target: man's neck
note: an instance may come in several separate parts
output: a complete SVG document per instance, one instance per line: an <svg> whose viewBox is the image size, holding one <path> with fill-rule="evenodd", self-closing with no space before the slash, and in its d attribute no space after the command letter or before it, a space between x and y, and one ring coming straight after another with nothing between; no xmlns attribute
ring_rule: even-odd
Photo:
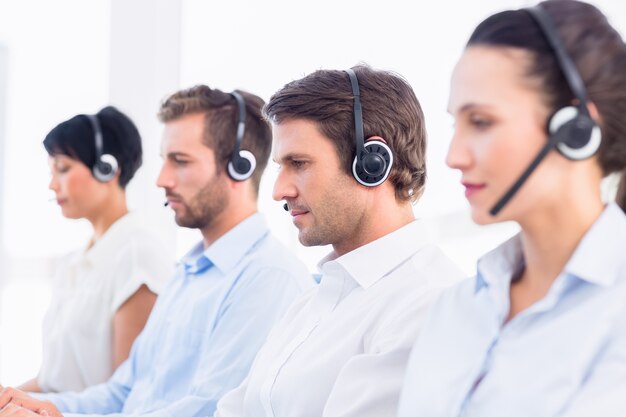
<svg viewBox="0 0 626 417"><path fill-rule="evenodd" d="M362 232L354 235L351 239L339 242L333 244L333 248L337 256L341 256L358 248L366 245L401 228L414 221L415 219L411 204L407 203L405 204L395 205L393 208L384 210L372 210L371 213L377 213L369 217L366 223L361 228Z"/></svg>

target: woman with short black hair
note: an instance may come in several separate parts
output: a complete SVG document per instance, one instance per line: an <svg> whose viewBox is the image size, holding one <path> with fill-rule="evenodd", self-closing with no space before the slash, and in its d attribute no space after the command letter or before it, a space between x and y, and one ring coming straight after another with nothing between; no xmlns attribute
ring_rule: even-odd
<svg viewBox="0 0 626 417"><path fill-rule="evenodd" d="M56 269L50 306L46 314L43 327L43 362L38 376L22 385L22 390L47 392L66 391L80 391L89 386L106 381L118 365L127 358L133 341L143 328L161 287L172 271L173 262L162 244L141 223L139 218L128 210L125 189L142 162L141 138L133 122L115 107L106 107L94 115L81 114L61 123L49 132L43 143L48 153L51 172L50 188L53 192L64 216L71 219L85 219L92 225L92 235L85 248L63 258Z"/></svg>

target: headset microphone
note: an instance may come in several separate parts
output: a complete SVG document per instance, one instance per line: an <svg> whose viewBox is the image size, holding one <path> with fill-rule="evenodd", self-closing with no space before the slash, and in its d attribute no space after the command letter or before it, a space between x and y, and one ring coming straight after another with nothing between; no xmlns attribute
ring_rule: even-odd
<svg viewBox="0 0 626 417"><path fill-rule="evenodd" d="M521 187L526 180L550 151L555 148L566 158L575 161L590 158L597 152L601 143L601 130L591 117L588 108L587 94L583 80L561 41L549 15L539 6L525 9L537 24L553 51L558 65L562 72L569 87L577 101L577 106L566 106L559 109L550 117L547 126L548 136L548 142L514 184L490 211L491 215L496 216Z"/></svg>
<svg viewBox="0 0 626 417"><path fill-rule="evenodd" d="M164 203L164 207L167 207L169 205L169 201L167 201Z"/></svg>
<svg viewBox="0 0 626 417"><path fill-rule="evenodd" d="M289 211L288 204L286 203L284 203L283 207L285 211Z"/></svg>
<svg viewBox="0 0 626 417"><path fill-rule="evenodd" d="M490 211L491 216L496 216L500 211L518 191L526 180L550 151L555 148L562 139L559 135L552 135L547 144L543 147L535 158L518 179L498 202L494 206Z"/></svg>

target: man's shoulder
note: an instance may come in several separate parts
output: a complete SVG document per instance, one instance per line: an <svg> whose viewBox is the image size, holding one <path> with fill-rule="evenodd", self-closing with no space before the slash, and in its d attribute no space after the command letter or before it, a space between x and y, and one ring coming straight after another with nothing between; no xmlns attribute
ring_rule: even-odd
<svg viewBox="0 0 626 417"><path fill-rule="evenodd" d="M269 267L285 267L285 265L292 267L300 267L304 268L304 265L300 259L292 251L270 232L268 231L266 235L254 245L250 249L243 257L261 265L266 265Z"/></svg>
<svg viewBox="0 0 626 417"><path fill-rule="evenodd" d="M427 244L411 256L410 261L411 265L415 272L422 280L435 285L439 285L444 287L448 287L461 281L467 276L454 261L445 254L437 245L431 244Z"/></svg>
<svg viewBox="0 0 626 417"><path fill-rule="evenodd" d="M440 291L453 285L463 280L466 276L463 272L437 245L427 244L414 253L407 259L398 265L390 272L386 278L380 281L382 287L388 287L395 292L404 293L420 293L432 291Z"/></svg>
<svg viewBox="0 0 626 417"><path fill-rule="evenodd" d="M293 277L304 282L313 282L311 275L302 261L269 231L266 236L250 249L243 257L241 261L243 279L252 278L257 275L280 277Z"/></svg>

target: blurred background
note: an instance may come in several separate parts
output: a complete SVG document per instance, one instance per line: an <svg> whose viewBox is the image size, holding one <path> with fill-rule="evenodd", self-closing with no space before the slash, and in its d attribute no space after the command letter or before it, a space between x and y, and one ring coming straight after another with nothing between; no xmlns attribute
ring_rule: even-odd
<svg viewBox="0 0 626 417"><path fill-rule="evenodd" d="M16 1L0 0L0 385L16 385L35 375L40 366L41 321L49 300L49 282L56 258L85 245L91 231L87 222L64 220L48 186L50 177L46 153L40 142L52 127L77 113L92 113L110 103L133 118L143 136L144 164L128 188L130 208L139 212L179 258L201 237L197 231L176 229L171 211L163 206L163 192L154 186L160 165L159 147L162 128L155 116L161 99L178 89L201 83L227 91L237 88L246 89L266 99L284 84L321 68L344 69L361 62L400 73L411 83L424 109L429 135L427 192L414 208L416 215L425 220L433 239L471 276L476 258L516 232L513 223L481 227L471 224L458 173L446 168L444 160L453 124L446 112L450 74L471 32L480 21L495 11L535 4L520 0L454 0L426 1L318 0L312 3L294 0L234 0L227 2L195 0L30 0ZM261 186L260 205L276 235L294 249L312 271L330 248L304 248L298 243L296 231L281 204L270 199L277 168L270 163ZM620 32L626 36L626 1L593 0ZM610 178L604 183L604 198L611 199L616 181Z"/></svg>

